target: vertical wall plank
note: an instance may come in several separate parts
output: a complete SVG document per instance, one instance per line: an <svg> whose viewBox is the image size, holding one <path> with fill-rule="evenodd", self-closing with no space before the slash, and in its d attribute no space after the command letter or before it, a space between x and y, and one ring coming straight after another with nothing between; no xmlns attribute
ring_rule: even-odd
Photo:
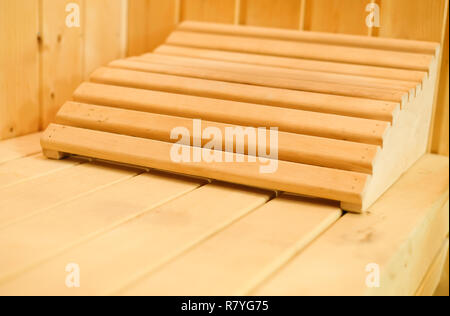
<svg viewBox="0 0 450 316"><path fill-rule="evenodd" d="M377 32L379 36L441 42L444 46L444 38L448 42L448 31L446 36L443 36L445 31L445 24L448 20L447 16L448 12L448 0L398 0L394 1L384 0L380 0L381 12L381 26ZM431 133L430 148L432 152L448 155L448 43L446 48L442 51L444 55L442 60L437 92L434 107L434 114Z"/></svg>
<svg viewBox="0 0 450 316"><path fill-rule="evenodd" d="M149 0L129 0L128 11L128 48L127 55L131 56L140 54L144 53L147 49L149 40L147 26L148 28L148 21L147 16Z"/></svg>
<svg viewBox="0 0 450 316"><path fill-rule="evenodd" d="M307 30L322 32L343 33L350 34L367 35L369 30L366 24L366 17L369 13L365 11L366 7L371 1L369 0L307 0L305 5L306 11L304 23L304 29Z"/></svg>
<svg viewBox="0 0 450 316"><path fill-rule="evenodd" d="M39 126L39 58L37 37L39 24L38 0L0 0L0 116L0 140L38 131Z"/></svg>
<svg viewBox="0 0 450 316"><path fill-rule="evenodd" d="M148 23L147 30L148 45L146 49L143 53L152 51L156 47L164 42L166 38L173 30L176 26L177 20L179 19L180 11L179 4L176 3L180 0L167 0L163 1L157 0L148 0L149 4L147 14Z"/></svg>
<svg viewBox="0 0 450 316"><path fill-rule="evenodd" d="M42 20L41 31L42 42L41 49L41 94L40 98L41 106L41 128L45 128L54 118L57 112L64 102L70 99L73 92L83 79L83 23L80 23L80 27L75 27L69 28L66 24L66 17L69 13L65 11L67 3L74 3L80 5L80 17L82 22L84 18L82 15L83 11L83 0L41 0L41 7Z"/></svg>
<svg viewBox="0 0 450 316"><path fill-rule="evenodd" d="M129 0L128 17L128 56L134 56L149 52L162 43L169 34L175 27L178 12L177 7L178 0Z"/></svg>
<svg viewBox="0 0 450 316"><path fill-rule="evenodd" d="M433 131L431 145L431 152L448 156L449 154L449 26L448 15L447 17L444 39L442 50L443 50L442 63L436 103L436 108L433 127Z"/></svg>
<svg viewBox="0 0 450 316"><path fill-rule="evenodd" d="M125 54L125 50L123 46L123 40L126 35L123 25L127 16L123 14L123 10L126 10L126 5L127 1L121 0L87 0L85 3L85 25L85 59L84 72L85 76L89 76L95 69L115 59L122 58Z"/></svg>
<svg viewBox="0 0 450 316"><path fill-rule="evenodd" d="M381 16L381 26L378 31L379 36L386 37L432 41L440 42L441 38L441 32L444 22L443 18L446 4L446 0L384 0L380 0Z"/></svg>
<svg viewBox="0 0 450 316"><path fill-rule="evenodd" d="M272 27L294 29L298 29L300 21L301 0L244 0L242 4L245 7L243 11L244 15L242 18L244 24L250 25Z"/></svg>
<svg viewBox="0 0 450 316"><path fill-rule="evenodd" d="M225 23L234 23L235 13L235 0L181 0L181 20L191 20L212 22Z"/></svg>

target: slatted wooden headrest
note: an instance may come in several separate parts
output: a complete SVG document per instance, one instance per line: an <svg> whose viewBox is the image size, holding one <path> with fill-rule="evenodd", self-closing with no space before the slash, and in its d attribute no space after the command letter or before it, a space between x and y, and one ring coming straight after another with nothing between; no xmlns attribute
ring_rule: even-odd
<svg viewBox="0 0 450 316"><path fill-rule="evenodd" d="M50 158L60 158L72 154L281 191L340 201L345 210L359 212L365 210L426 151L433 100L439 45L435 43L365 37L193 22L183 22L154 53L116 61L95 71L88 82L78 87L73 99L62 107L54 123L48 127L42 139L43 152ZM277 128L277 158L256 160L253 156L259 154L252 146L262 147L264 153L270 153L270 136L260 139L257 128ZM174 131L186 131L189 135L176 150L188 150L192 162L174 161ZM248 126L248 138L235 139L233 145L225 136L228 130L243 131ZM261 172L261 166L276 162L277 169L272 173ZM212 153L224 161L196 161L195 157L211 157ZM216 152L203 148L214 140ZM213 130L223 138L211 138ZM197 128L211 133L198 133ZM226 158L232 158L233 162L225 162Z"/></svg>

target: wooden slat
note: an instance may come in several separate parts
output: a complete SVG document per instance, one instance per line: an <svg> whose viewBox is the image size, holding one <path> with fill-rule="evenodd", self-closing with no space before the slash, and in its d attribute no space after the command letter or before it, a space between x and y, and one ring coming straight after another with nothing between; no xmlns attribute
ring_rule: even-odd
<svg viewBox="0 0 450 316"><path fill-rule="evenodd" d="M355 76L381 78L415 82L416 83L422 82L426 76L426 72L389 68L360 65L344 64L340 63L320 61L305 59L280 57L254 54L250 54L224 51L165 45L161 45L153 52L157 54L177 56L182 56L200 58L210 60L216 60L234 62L245 64L263 65L293 69L317 71L332 73L345 74Z"/></svg>
<svg viewBox="0 0 450 316"><path fill-rule="evenodd" d="M449 239L447 238L443 245L438 254L435 258L426 275L415 295L418 296L433 296L439 284L445 263L447 257L449 252Z"/></svg>
<svg viewBox="0 0 450 316"><path fill-rule="evenodd" d="M232 162L227 162L223 152L217 152L221 157L222 162L212 162L207 164L194 161L190 147L185 148L190 151L190 162L173 162L171 158L171 152L173 144L141 138L57 125L52 125L47 129L42 141L44 147L49 150L73 154L163 170L214 179L251 186L274 190L284 191L353 203L361 203L363 193L369 179L369 175L360 173L280 161L270 160L264 164L249 161L248 157L236 154L231 154ZM262 173L260 167L271 162L274 173ZM198 151L202 156L211 154L210 150L202 149ZM242 158L243 162L237 162Z"/></svg>
<svg viewBox="0 0 450 316"><path fill-rule="evenodd" d="M183 67L160 64L154 64L130 60L118 60L109 64L110 67L158 73L179 76L244 84L267 87L295 90L311 92L373 99L378 100L397 102L407 101L408 97L407 91L401 91L386 89L386 90L366 88L358 86L344 85L329 83L324 83L305 80L300 81L296 80L258 76L245 73L237 74L204 69Z"/></svg>
<svg viewBox="0 0 450 316"><path fill-rule="evenodd" d="M135 176L136 172L129 169L104 166L97 164L82 164L82 165L67 169L1 189L0 192L0 198L2 202L0 206L0 228L47 210L51 208L84 195L100 188L126 179Z"/></svg>
<svg viewBox="0 0 450 316"><path fill-rule="evenodd" d="M268 66L254 65L238 63L222 61L217 61L194 58L175 56L166 56L150 53L142 56L127 59L126 61L136 61L174 66L178 66L186 68L194 68L197 70L215 70L220 73L230 73L251 75L270 78L275 82L271 84L267 83L263 85L275 85L278 80L282 79L283 83L286 78L298 84L300 90L305 81L321 82L349 86L357 86L375 88L385 91L392 91L396 90L406 92L414 90L418 84L409 81L405 81L365 77L331 73L302 70L287 69L283 68ZM198 72L191 72L194 75ZM373 92L377 90L369 90Z"/></svg>
<svg viewBox="0 0 450 316"><path fill-rule="evenodd" d="M189 101L185 96L177 95L168 96L162 95L162 99L158 102L154 99L150 101L141 100L139 104L125 104L121 100L118 107L184 117L197 118L231 124L258 127L264 126L268 128L275 127L282 131L336 139L345 140L377 145L382 145L384 137L388 132L390 126L388 122L341 116L323 113L286 109L241 103L227 103L225 107L221 107L218 101L209 99L198 100L203 102L196 105L191 109L184 111ZM78 90L75 99L83 102L96 104L111 105L111 103L99 102L92 99L82 91ZM178 99L178 102L170 104L166 103L170 100ZM128 95L127 99L136 98L136 95ZM87 89L94 90L98 87L91 86ZM173 106L182 103L182 108ZM94 91L94 96L102 92ZM132 79L136 79L135 75ZM107 87L104 89L112 89ZM129 91L135 93L137 91Z"/></svg>
<svg viewBox="0 0 450 316"><path fill-rule="evenodd" d="M235 4L235 0L181 0L181 20L210 21L208 22L234 23Z"/></svg>
<svg viewBox="0 0 450 316"><path fill-rule="evenodd" d="M0 140L37 132L39 128L39 50L37 36L39 28L39 19L38 0L20 0L14 1L2 0L0 4L0 40L2 47L0 51Z"/></svg>
<svg viewBox="0 0 450 316"><path fill-rule="evenodd" d="M96 192L51 209L44 213L17 224L4 228L0 230L0 253L2 253L2 259L0 263L0 282L17 274L77 244L92 238L121 224L144 214L152 209L195 189L200 185L199 181L183 179L154 173L147 173L107 187ZM95 166L91 178L102 178L100 166ZM49 199L44 192L40 191L35 195L42 199ZM59 188L57 180L52 182L53 189ZM69 261L62 266L62 272ZM63 277L61 285L65 286ZM78 187L86 183L80 182ZM115 173L121 173L116 168Z"/></svg>
<svg viewBox="0 0 450 316"><path fill-rule="evenodd" d="M80 161L74 159L66 160L60 162L47 159L41 154L40 154L20 159L13 160L0 165L0 188L13 185L17 183L25 181L54 172L69 168L80 163Z"/></svg>
<svg viewBox="0 0 450 316"><path fill-rule="evenodd" d="M139 208L141 213L146 209L145 214L125 223L113 230L68 251L0 286L0 293L76 295L95 295L108 294L126 285L140 275L159 267L266 202L271 194L220 184L210 184L149 211L157 195L151 194L151 198L145 198L148 192L163 193L171 183L167 179L163 188L158 189L158 182L147 177L120 187L122 192L116 188L114 198L105 195L76 205L87 205L81 209L86 218L95 223L88 226L97 229L104 228L111 220L110 210L97 211L97 204L100 200L113 206L116 219L121 212L123 217L137 216ZM74 206L61 211L68 217L58 216L52 222L68 229L69 233L65 235L80 238L84 230L76 227L83 226L78 214L81 210ZM70 289L65 286L64 282L66 275L64 268L69 262L75 262L80 265L82 276L82 287ZM14 238L28 240L28 246L41 245L40 241L31 241L31 236L40 232L30 221L27 226L23 225L20 230L14 229ZM129 195L135 205L132 209L123 203L124 194ZM17 234L29 227L34 234L25 234L28 238ZM41 278L44 275L47 282L35 282L36 278ZM11 259L5 266L9 267L16 262ZM79 225L70 225L70 219L81 224ZM70 241L66 236L64 243ZM185 190L189 184L184 184Z"/></svg>
<svg viewBox="0 0 450 316"><path fill-rule="evenodd" d="M66 6L70 3L78 5L80 9L80 20L84 19L83 11L85 3L81 0L72 1L50 0L42 0L42 31L41 38L42 43L41 58L41 115L40 117L42 129L46 128L51 121L55 118L57 112L64 102L70 99L72 94L78 85L83 81L84 75L83 69L84 55L84 23L80 23L80 27L67 27L66 22Z"/></svg>
<svg viewBox="0 0 450 316"><path fill-rule="evenodd" d="M271 27L276 27L292 29L298 29L300 10L300 0L244 0L243 4L245 7L242 11L246 13L242 17L243 24L252 25Z"/></svg>
<svg viewBox="0 0 450 316"><path fill-rule="evenodd" d="M32 155L37 153L41 151L39 140L42 135L41 133L36 133L3 141L0 142L0 164L12 160Z"/></svg>
<svg viewBox="0 0 450 316"><path fill-rule="evenodd" d="M448 208L448 159L443 157L428 155L421 160L370 208L368 215L347 214L342 218L309 247L269 280L251 294L260 295L410 295L414 294L432 261L448 234L449 213ZM380 268L380 288L368 288L365 282L370 273L366 271L367 264L377 263Z"/></svg>
<svg viewBox="0 0 450 316"><path fill-rule="evenodd" d="M149 113L73 102L67 102L57 115L56 123L59 124L121 134L170 142L176 142L180 140L171 138L171 131L179 126L188 130L191 136L183 145L200 144L204 146L212 139L202 136L201 132L209 128L218 128L225 137L227 128L240 129L244 130L246 127L225 124L216 122L206 121L201 122L201 130L199 137L194 137L194 120L186 118ZM278 158L282 160L367 173L372 173L374 162L379 151L379 147L350 142L346 142L323 138L283 132L278 132ZM244 137L243 139L237 138L231 149L236 152L248 155L249 139ZM228 151L225 138L221 142L222 147L217 149ZM270 152L269 144L266 144L266 152ZM235 150L242 145L242 151Z"/></svg>
<svg viewBox="0 0 450 316"><path fill-rule="evenodd" d="M263 39L247 37L188 32L184 31L174 31L167 40L167 44L212 49L279 56L301 58L367 65L407 69L424 71L428 71L434 55L379 50L353 47L345 47L330 45L310 43L277 40Z"/></svg>
<svg viewBox="0 0 450 316"><path fill-rule="evenodd" d="M273 39L297 42L316 43L353 47L357 47L370 48L382 50L410 52L425 54L435 55L439 44L439 38L434 42L381 38L343 34L326 33L306 31L299 31L270 28L243 26L236 26L223 24L209 23L200 23L192 21L186 21L179 25L178 30L185 31L215 34L242 36L256 38Z"/></svg>
<svg viewBox="0 0 450 316"><path fill-rule="evenodd" d="M432 125L432 130L430 143L431 151L434 153L449 156L449 20L447 16L446 26L443 31L442 38L443 49L442 52L441 67L438 84L436 88L436 92L434 108L434 121Z"/></svg>
<svg viewBox="0 0 450 316"><path fill-rule="evenodd" d="M92 74L91 81L99 83L151 90L155 90L217 99L217 105L213 109L219 106L223 101L218 101L219 99L231 101L257 103L271 106L349 116L354 117L394 122L400 109L400 104L392 102L322 94L284 89L280 89L214 81L210 80L183 77L152 73L140 72L115 68L101 68ZM188 96L183 96L187 100L191 100ZM267 123L276 117L272 117ZM76 91L75 96L79 95Z"/></svg>
<svg viewBox="0 0 450 316"><path fill-rule="evenodd" d="M126 295L241 295L246 293L262 280L285 264L291 257L302 250L340 217L341 211L337 205L286 197L280 197L270 202L218 234L209 239L177 259L148 276L144 277L120 293Z"/></svg>

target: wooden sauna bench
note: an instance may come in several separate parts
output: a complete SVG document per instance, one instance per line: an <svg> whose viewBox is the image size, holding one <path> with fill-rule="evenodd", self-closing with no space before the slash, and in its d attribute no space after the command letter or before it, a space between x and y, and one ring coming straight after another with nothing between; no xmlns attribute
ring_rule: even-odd
<svg viewBox="0 0 450 316"><path fill-rule="evenodd" d="M447 157L425 155L364 214L342 213L338 203L282 195L277 197L270 192L216 182L210 182L153 171L145 171L93 161L70 159L58 161L43 158L39 142L40 133L0 142L0 295L296 295L431 295L437 286L448 251L449 209L449 162ZM80 266L80 288L69 288L65 286L66 267L71 262ZM368 275L366 268L371 262L380 265L380 288L367 288L365 281Z"/></svg>

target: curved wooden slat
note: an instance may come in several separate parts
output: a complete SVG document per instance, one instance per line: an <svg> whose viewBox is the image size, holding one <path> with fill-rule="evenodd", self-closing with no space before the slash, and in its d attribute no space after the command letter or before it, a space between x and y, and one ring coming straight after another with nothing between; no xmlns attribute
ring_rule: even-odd
<svg viewBox="0 0 450 316"><path fill-rule="evenodd" d="M373 37L346 34L314 32L310 31L296 31L292 30L263 27L224 24L190 21L184 21L178 26L178 30L240 36L246 36L260 38L267 38L303 42L328 44L352 47L361 47L385 50L417 53L435 55L439 47L439 43L420 41Z"/></svg>
<svg viewBox="0 0 450 316"><path fill-rule="evenodd" d="M65 125L158 140L173 143L179 140L170 138L172 129L182 127L189 131L191 138L184 145L198 144L204 146L212 139L199 136L194 138L194 119L150 113L103 106L72 102L67 102L61 109L56 118L56 123ZM366 173L372 173L374 162L379 150L377 146L304 135L282 132L278 132L278 159L287 161ZM218 128L221 134L225 137L227 128L244 130L245 127L208 121L201 121L201 129ZM242 146L244 154L249 154L249 137L236 138L233 151ZM227 150L225 138L222 138L222 150ZM266 152L270 152L269 144L266 144Z"/></svg>
<svg viewBox="0 0 450 316"><path fill-rule="evenodd" d="M291 57L340 62L344 63L368 65L425 71L429 71L429 67L435 56L422 54L379 50L353 47L344 47L331 45L295 42L269 39L263 39L247 37L188 32L182 31L175 31L167 38L167 43L173 45L192 47L224 50L278 56Z"/></svg>
<svg viewBox="0 0 450 316"><path fill-rule="evenodd" d="M130 109L186 117L195 118L232 124L256 127L276 127L282 131L365 143L377 145L382 145L390 127L389 122L349 117L322 113L262 106L253 104L228 102L222 103L213 99L188 98L184 95L156 93L152 91L132 90L127 90L112 86L84 84L76 91L74 96L76 101L105 105L113 105ZM115 70L111 69L113 73L108 73L104 76L95 77L97 81L109 84L118 84L126 86L136 86L140 88L146 88L146 81L142 78L137 78L132 71L124 75L115 76ZM120 90L123 99L117 96Z"/></svg>
<svg viewBox="0 0 450 316"><path fill-rule="evenodd" d="M396 89L386 88L382 89L367 87L363 87L358 85L342 84L330 82L323 82L314 81L309 78L298 80L288 78L272 77L260 73L250 72L232 72L225 70L218 65L217 69L172 65L157 63L149 63L142 59L130 59L110 62L109 67L114 67L139 71L159 73L170 75L180 76L244 84L267 87L278 88L311 92L365 98L385 101L400 102L407 100L409 90L412 94L415 88L402 88Z"/></svg>
<svg viewBox="0 0 450 316"><path fill-rule="evenodd" d="M273 173L261 173L260 168L264 163L249 162L248 156L235 154L232 155L232 162L225 162L224 152L220 152L222 156L222 162L205 163L201 162L173 162L170 154L174 144L159 141L79 128L53 124L48 127L41 140L42 145L47 149L72 154L134 165L214 179L245 185L295 193L317 197L354 203L361 203L370 176L366 174L282 161L277 161L277 170ZM240 157L244 158L244 162L237 162ZM201 154L205 151L209 154L209 150L201 149Z"/></svg>
<svg viewBox="0 0 450 316"><path fill-rule="evenodd" d="M282 57L274 56L233 52L217 50L186 47L163 44L154 50L154 54L158 54L170 56L181 56L199 58L206 60L213 60L233 62L250 65L258 65L278 67L292 69L319 71L327 73L333 73L364 77L382 78L407 81L418 83L422 82L427 74L426 72L410 70L371 66L362 65L346 64L335 62L320 61L307 59Z"/></svg>

